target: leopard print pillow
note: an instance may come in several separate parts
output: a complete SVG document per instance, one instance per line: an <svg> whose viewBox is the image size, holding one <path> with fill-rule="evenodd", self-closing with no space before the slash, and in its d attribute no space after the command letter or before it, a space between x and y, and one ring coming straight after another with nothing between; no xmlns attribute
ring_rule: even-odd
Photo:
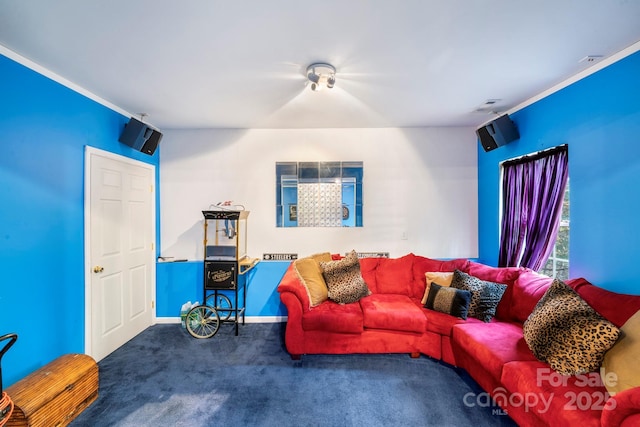
<svg viewBox="0 0 640 427"><path fill-rule="evenodd" d="M346 304L356 302L361 298L371 294L369 289L361 275L359 260L355 251L351 251L346 257L340 260L327 262L320 262L320 266L328 289L328 298L340 304Z"/></svg>
<svg viewBox="0 0 640 427"><path fill-rule="evenodd" d="M614 345L620 334L620 330L613 324L601 316L571 288L563 282L556 279L537 304L523 326L524 339L531 350L538 359L549 364L556 371L564 375L576 375L599 370L606 352Z"/></svg>

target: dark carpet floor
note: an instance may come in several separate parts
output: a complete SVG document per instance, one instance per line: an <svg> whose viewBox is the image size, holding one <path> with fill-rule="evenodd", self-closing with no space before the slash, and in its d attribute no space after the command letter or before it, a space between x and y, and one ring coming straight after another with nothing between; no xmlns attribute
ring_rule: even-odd
<svg viewBox="0 0 640 427"><path fill-rule="evenodd" d="M99 363L99 398L72 422L71 426L194 426L493 426L516 426L513 422L495 406L483 407L464 403L473 401L483 391L463 372L426 357L412 359L407 355L307 355L293 362L284 348L284 324L241 324L239 336L235 337L233 325L222 325L217 335L210 339L194 339L177 324L159 324L149 328Z"/></svg>

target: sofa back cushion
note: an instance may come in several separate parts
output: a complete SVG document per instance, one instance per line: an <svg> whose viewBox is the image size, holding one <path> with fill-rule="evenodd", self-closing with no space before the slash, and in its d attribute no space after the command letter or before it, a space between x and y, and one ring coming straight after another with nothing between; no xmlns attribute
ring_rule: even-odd
<svg viewBox="0 0 640 427"><path fill-rule="evenodd" d="M472 261L470 261L467 269L465 272L482 280L505 284L508 285L512 285L522 272L526 271L527 269L520 267L494 267Z"/></svg>
<svg viewBox="0 0 640 427"><path fill-rule="evenodd" d="M573 288L584 300L600 314L617 326L620 327L626 323L640 308L640 296L615 293L596 286L592 284L583 278L566 280L566 284Z"/></svg>
<svg viewBox="0 0 640 427"><path fill-rule="evenodd" d="M425 293L426 283L425 272L452 272L456 270L467 271L469 260L465 259L439 260L416 255L413 264L413 279L410 291L410 296L413 298L419 299L423 297Z"/></svg>
<svg viewBox="0 0 640 427"><path fill-rule="evenodd" d="M476 262L470 261L466 272L471 275L485 281L499 283L508 285L497 308L495 318L502 320L514 320L511 316L511 310L513 295L514 283L521 273L527 270L521 267L493 267Z"/></svg>
<svg viewBox="0 0 640 427"><path fill-rule="evenodd" d="M364 280L372 293L378 293L377 289L376 272L379 262L383 258L376 258L371 257L367 258L360 258L360 264L361 274Z"/></svg>
<svg viewBox="0 0 640 427"><path fill-rule="evenodd" d="M527 269L521 272L513 284L512 296L509 317L512 320L524 323L532 312L538 302L553 282L553 278L537 273L532 270Z"/></svg>
<svg viewBox="0 0 640 427"><path fill-rule="evenodd" d="M391 258L381 258L376 269L376 285L377 293L388 294L397 294L411 296L411 290L413 279L413 263L415 258L414 254L410 253L402 257L393 259ZM421 293L418 297L419 299L422 295Z"/></svg>

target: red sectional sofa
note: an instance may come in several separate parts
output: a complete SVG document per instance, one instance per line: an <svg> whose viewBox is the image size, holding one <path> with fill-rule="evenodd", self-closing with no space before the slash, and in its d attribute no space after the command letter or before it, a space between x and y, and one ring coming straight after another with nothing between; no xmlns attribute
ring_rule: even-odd
<svg viewBox="0 0 640 427"><path fill-rule="evenodd" d="M288 312L285 339L286 348L294 360L304 354L392 353L407 353L417 358L422 354L464 369L521 426L640 426L640 387L627 390L610 397L598 373L573 376L562 376L551 369L548 364L538 361L523 338L523 324L553 280L524 268L495 268L464 259L440 260L409 254L400 258L360 258L361 274L372 293L356 302L342 305L329 300L310 308L309 294L292 265L287 270L278 287L280 297ZM496 315L489 323L470 317L466 320L424 308L421 302L425 289L425 272L449 272L459 270L483 280L506 284L507 288L497 308ZM620 327L640 309L640 297L612 293L597 287L582 279L566 281L586 302L605 318Z"/></svg>

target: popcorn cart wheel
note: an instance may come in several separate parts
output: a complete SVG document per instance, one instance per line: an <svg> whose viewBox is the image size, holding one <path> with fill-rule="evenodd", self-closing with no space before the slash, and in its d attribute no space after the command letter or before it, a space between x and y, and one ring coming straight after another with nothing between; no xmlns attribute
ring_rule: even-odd
<svg viewBox="0 0 640 427"><path fill-rule="evenodd" d="M186 320L186 327L191 336L198 338L211 338L217 333L220 323L228 320L233 310L230 299L225 294L212 294L207 297L204 305L199 305L194 307L187 313Z"/></svg>
<svg viewBox="0 0 640 427"><path fill-rule="evenodd" d="M203 339L212 337L218 332L221 321L216 308L205 304L206 305L199 305L194 307L187 313L185 321L186 323L186 328L190 335L196 338Z"/></svg>

